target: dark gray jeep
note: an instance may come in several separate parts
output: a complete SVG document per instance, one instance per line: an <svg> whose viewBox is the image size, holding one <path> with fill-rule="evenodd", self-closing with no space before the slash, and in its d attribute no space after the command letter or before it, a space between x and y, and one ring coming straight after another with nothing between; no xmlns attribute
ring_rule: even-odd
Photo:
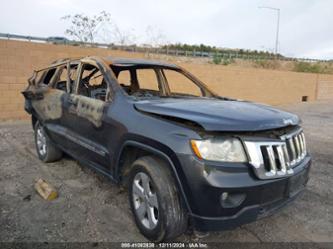
<svg viewBox="0 0 333 249"><path fill-rule="evenodd" d="M64 152L117 182L128 186L130 204L137 226L147 238L154 241L169 240L180 235L190 227L202 231L230 229L269 215L294 199L307 183L311 160L306 148L305 139L298 116L263 105L221 97L212 92L200 81L188 72L175 65L147 60L91 57L80 59L55 61L51 66L35 72L29 80L29 86L23 93L26 99L25 110L31 114L38 156L44 162L59 160Z"/></svg>

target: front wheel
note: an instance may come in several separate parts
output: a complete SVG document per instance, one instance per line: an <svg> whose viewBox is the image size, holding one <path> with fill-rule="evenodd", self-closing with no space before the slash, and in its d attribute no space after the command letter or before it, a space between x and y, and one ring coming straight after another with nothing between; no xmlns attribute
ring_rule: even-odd
<svg viewBox="0 0 333 249"><path fill-rule="evenodd" d="M37 121L35 127L34 131L35 133L35 141L37 154L40 160L44 162L51 162L56 161L62 158L62 151L55 146L49 138L45 132L44 127L39 123L41 122Z"/></svg>
<svg viewBox="0 0 333 249"><path fill-rule="evenodd" d="M149 156L145 156L135 161L132 166L129 179L129 199L132 211L134 215L136 223L141 233L151 241L161 241L175 238L187 230L187 216L179 195L177 189L175 182L167 164L163 161L157 158Z"/></svg>

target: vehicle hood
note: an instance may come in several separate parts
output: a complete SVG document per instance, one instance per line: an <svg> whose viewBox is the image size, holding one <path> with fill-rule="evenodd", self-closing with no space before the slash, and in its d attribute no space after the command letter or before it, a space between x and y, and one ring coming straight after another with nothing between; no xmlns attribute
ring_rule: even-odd
<svg viewBox="0 0 333 249"><path fill-rule="evenodd" d="M167 117L178 118L181 120L187 120L195 123L201 126L208 131L255 131L273 129L284 127L290 125L297 125L300 121L296 115L261 104L242 101L211 99L206 99L202 98L192 99L165 98L165 99L142 100L135 103L136 109L142 112L159 115L159 116L169 118Z"/></svg>

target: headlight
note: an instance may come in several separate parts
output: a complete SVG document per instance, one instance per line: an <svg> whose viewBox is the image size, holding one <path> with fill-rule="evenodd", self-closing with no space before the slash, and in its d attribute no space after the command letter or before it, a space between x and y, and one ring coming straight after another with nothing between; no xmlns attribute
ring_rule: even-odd
<svg viewBox="0 0 333 249"><path fill-rule="evenodd" d="M199 140L191 140L191 146L196 156L202 159L214 161L237 162L246 162L247 158L242 144L239 139L233 138L221 139L223 138L213 138L215 139Z"/></svg>

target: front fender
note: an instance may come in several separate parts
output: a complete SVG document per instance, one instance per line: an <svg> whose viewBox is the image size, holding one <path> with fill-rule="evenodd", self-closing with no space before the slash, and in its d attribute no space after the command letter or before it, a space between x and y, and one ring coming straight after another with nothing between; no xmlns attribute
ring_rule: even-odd
<svg viewBox="0 0 333 249"><path fill-rule="evenodd" d="M190 191L179 160L176 155L171 149L157 141L151 139L136 135L132 135L126 138L123 143L118 153L115 170L115 177L119 180L120 172L120 158L124 149L128 146L136 147L146 151L155 155L165 160L170 165L170 169L174 176L177 184L178 189L189 213L192 214L191 208L188 200L188 196L190 193Z"/></svg>

